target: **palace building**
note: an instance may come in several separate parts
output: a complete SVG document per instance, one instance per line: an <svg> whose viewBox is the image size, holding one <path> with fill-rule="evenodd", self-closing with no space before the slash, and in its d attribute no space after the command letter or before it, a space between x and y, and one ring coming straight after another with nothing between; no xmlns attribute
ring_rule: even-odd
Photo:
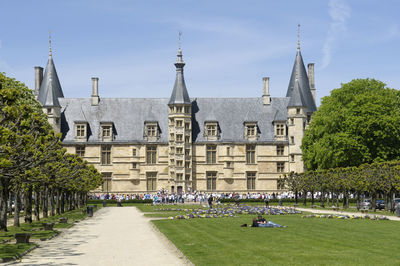
<svg viewBox="0 0 400 266"><path fill-rule="evenodd" d="M133 193L154 192L162 188L167 189L171 192L207 191L224 192L271 192L280 190L278 180L284 174L292 171L303 172L302 152L300 148L304 132L316 108L315 99L314 64L309 64L307 73L298 44L297 52L286 95L280 98L270 97L269 77L262 78L263 86L263 95L257 98L190 98L184 79L184 63L181 49L179 49L176 64L176 78L170 98L101 98L98 89L98 78L92 77L92 95L87 98L65 98L55 67L50 49L49 58L45 71L40 67L35 67L35 94L55 131L62 133L62 143L69 153L77 154L95 166L103 175L104 183L97 191L116 193Z"/></svg>

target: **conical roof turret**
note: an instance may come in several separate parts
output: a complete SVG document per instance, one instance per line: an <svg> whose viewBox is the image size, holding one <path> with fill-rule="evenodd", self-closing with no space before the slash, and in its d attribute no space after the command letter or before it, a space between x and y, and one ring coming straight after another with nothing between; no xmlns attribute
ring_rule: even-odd
<svg viewBox="0 0 400 266"><path fill-rule="evenodd" d="M52 106L60 107L59 103L58 98L62 98L64 97L63 93L53 60L52 55L51 47L50 45L49 53L49 57L48 61L38 95L38 100L42 105L46 107L54 107Z"/></svg>
<svg viewBox="0 0 400 266"><path fill-rule="evenodd" d="M290 97L292 98L289 103L298 105L302 101L302 106L307 108L307 113L314 112L317 110L315 102L311 91L308 77L302 57L300 49L300 25L298 25L298 33L297 52L289 84L287 91L286 97Z"/></svg>
<svg viewBox="0 0 400 266"><path fill-rule="evenodd" d="M182 51L179 47L177 56L177 60L175 64L176 70L176 78L174 86L168 105L179 104L191 104L191 103L186 87L184 77L183 70L185 63L183 62L182 55Z"/></svg>

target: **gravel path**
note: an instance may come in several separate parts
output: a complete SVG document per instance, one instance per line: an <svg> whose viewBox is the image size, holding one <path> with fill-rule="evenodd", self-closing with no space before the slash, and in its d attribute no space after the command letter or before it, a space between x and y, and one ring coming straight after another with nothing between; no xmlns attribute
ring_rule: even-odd
<svg viewBox="0 0 400 266"><path fill-rule="evenodd" d="M303 212L307 212L323 214L327 214L344 215L352 215L363 216L368 215L370 216L375 215L380 216L384 216L384 215L373 213L375 212L371 212L367 214L363 214L360 212L348 212L342 211L324 210L316 209L304 208L300 208L296 207L296 209L301 211ZM390 215L386 216L389 220L400 221L400 217L392 216L388 216Z"/></svg>
<svg viewBox="0 0 400 266"><path fill-rule="evenodd" d="M134 207L111 207L107 208L103 208L96 212L93 218L89 218L66 230L59 236L51 240L40 243L40 247L36 249L24 257L21 262L15 262L9 264L28 265L84 265L89 266L94 265L98 266L105 265L184 265L189 263L179 251L160 233L151 224L150 219L143 217L143 214Z"/></svg>

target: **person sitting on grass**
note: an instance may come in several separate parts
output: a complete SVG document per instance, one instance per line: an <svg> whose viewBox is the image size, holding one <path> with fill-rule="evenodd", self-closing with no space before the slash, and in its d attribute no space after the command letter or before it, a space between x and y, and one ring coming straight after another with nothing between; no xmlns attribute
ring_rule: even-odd
<svg viewBox="0 0 400 266"><path fill-rule="evenodd" d="M260 215L258 215L258 219L254 218L252 227L286 227L288 226L284 226L271 222L272 221L267 221ZM253 226L256 224L254 224L256 221L257 225L258 226Z"/></svg>

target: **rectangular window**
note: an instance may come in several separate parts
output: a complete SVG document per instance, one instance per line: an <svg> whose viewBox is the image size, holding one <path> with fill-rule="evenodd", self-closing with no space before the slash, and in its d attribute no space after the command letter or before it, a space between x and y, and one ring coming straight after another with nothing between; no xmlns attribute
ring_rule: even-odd
<svg viewBox="0 0 400 266"><path fill-rule="evenodd" d="M226 168L234 168L232 167L233 163L233 162L227 161L226 164Z"/></svg>
<svg viewBox="0 0 400 266"><path fill-rule="evenodd" d="M190 168L190 162L185 162L185 168Z"/></svg>
<svg viewBox="0 0 400 266"><path fill-rule="evenodd" d="M185 129L188 130L190 129L190 123L185 123Z"/></svg>
<svg viewBox="0 0 400 266"><path fill-rule="evenodd" d="M190 156L190 149L186 149L185 152L185 156Z"/></svg>
<svg viewBox="0 0 400 266"><path fill-rule="evenodd" d="M184 109L186 114L190 113L190 109L189 106L185 106Z"/></svg>
<svg viewBox="0 0 400 266"><path fill-rule="evenodd" d="M185 175L185 181L190 181L190 175L186 174L188 175Z"/></svg>
<svg viewBox="0 0 400 266"><path fill-rule="evenodd" d="M292 162L295 161L295 156L293 155L291 155L291 160Z"/></svg>
<svg viewBox="0 0 400 266"><path fill-rule="evenodd" d="M183 148L181 147L177 147L176 149L176 153L179 154L183 154Z"/></svg>
<svg viewBox="0 0 400 266"><path fill-rule="evenodd" d="M147 174L146 172L147 184L147 191L153 191L157 190L156 184L157 178L157 173L155 172L148 172Z"/></svg>
<svg viewBox="0 0 400 266"><path fill-rule="evenodd" d="M147 125L147 136L152 137L158 136L157 135L157 126L155 125Z"/></svg>
<svg viewBox="0 0 400 266"><path fill-rule="evenodd" d="M206 148L206 160L207 164L216 164L216 145L207 145Z"/></svg>
<svg viewBox="0 0 400 266"><path fill-rule="evenodd" d="M256 130L256 126L254 125L248 125L247 128L247 136L255 136Z"/></svg>
<svg viewBox="0 0 400 266"><path fill-rule="evenodd" d="M190 143L190 136L185 136L185 143Z"/></svg>
<svg viewBox="0 0 400 266"><path fill-rule="evenodd" d="M102 145L101 148L101 164L106 165L110 165L111 163L111 146L107 145Z"/></svg>
<svg viewBox="0 0 400 266"><path fill-rule="evenodd" d="M284 162L277 162L277 172L279 173L283 173L285 168Z"/></svg>
<svg viewBox="0 0 400 266"><path fill-rule="evenodd" d="M231 156L230 155L231 148L229 147L227 147L227 156Z"/></svg>
<svg viewBox="0 0 400 266"><path fill-rule="evenodd" d="M294 119L292 117L290 120L290 124L293 125L294 125Z"/></svg>
<svg viewBox="0 0 400 266"><path fill-rule="evenodd" d="M77 156L84 157L85 155L85 146L76 146L76 154Z"/></svg>
<svg viewBox="0 0 400 266"><path fill-rule="evenodd" d="M277 149L277 155L280 156L284 155L284 146L283 145L279 145L275 148Z"/></svg>
<svg viewBox="0 0 400 266"><path fill-rule="evenodd" d="M254 172L248 172L247 175L247 189L250 190L254 190L255 188L256 173Z"/></svg>
<svg viewBox="0 0 400 266"><path fill-rule="evenodd" d="M137 156L137 152L135 148L133 150L132 148L132 153L133 157L136 157Z"/></svg>
<svg viewBox="0 0 400 266"><path fill-rule="evenodd" d="M294 144L294 136L291 136L290 139L290 143L293 144Z"/></svg>
<svg viewBox="0 0 400 266"><path fill-rule="evenodd" d="M176 127L182 127L183 123L183 121L181 120L177 120L176 123Z"/></svg>
<svg viewBox="0 0 400 266"><path fill-rule="evenodd" d="M176 112L178 113L182 113L182 107L178 106L177 108L176 106Z"/></svg>
<svg viewBox="0 0 400 266"><path fill-rule="evenodd" d="M111 185L112 173L102 173L103 182L102 187L102 192L106 192L107 193L111 191Z"/></svg>
<svg viewBox="0 0 400 266"><path fill-rule="evenodd" d="M300 108L296 108L296 114L300 114Z"/></svg>
<svg viewBox="0 0 400 266"><path fill-rule="evenodd" d="M183 161L182 160L178 160L177 159L176 164L178 167L182 167L183 165Z"/></svg>
<svg viewBox="0 0 400 266"><path fill-rule="evenodd" d="M85 137L86 135L86 125L77 125L76 128L77 132L76 130L76 136L79 137Z"/></svg>
<svg viewBox="0 0 400 266"><path fill-rule="evenodd" d="M276 135L279 136L283 136L284 134L285 125L283 124L277 124L276 127Z"/></svg>
<svg viewBox="0 0 400 266"><path fill-rule="evenodd" d="M183 138L183 135L181 134L177 134L176 137L176 141L178 142L182 142Z"/></svg>
<svg viewBox="0 0 400 266"><path fill-rule="evenodd" d="M182 181L183 175L182 173L181 173L177 173L176 175L176 179L180 181L181 179Z"/></svg>
<svg viewBox="0 0 400 266"><path fill-rule="evenodd" d="M216 189L216 184L217 172L208 172L206 173L207 181L207 190L211 191L215 191Z"/></svg>
<svg viewBox="0 0 400 266"><path fill-rule="evenodd" d="M102 136L105 137L111 137L111 126L102 126Z"/></svg>
<svg viewBox="0 0 400 266"><path fill-rule="evenodd" d="M146 160L147 164L156 164L156 155L157 147L155 146L147 146L146 155Z"/></svg>
<svg viewBox="0 0 400 266"><path fill-rule="evenodd" d="M207 125L207 133L206 131L207 136L216 136L217 134L217 132L216 125Z"/></svg>
<svg viewBox="0 0 400 266"><path fill-rule="evenodd" d="M255 145L246 145L246 163L249 164L255 164Z"/></svg>

